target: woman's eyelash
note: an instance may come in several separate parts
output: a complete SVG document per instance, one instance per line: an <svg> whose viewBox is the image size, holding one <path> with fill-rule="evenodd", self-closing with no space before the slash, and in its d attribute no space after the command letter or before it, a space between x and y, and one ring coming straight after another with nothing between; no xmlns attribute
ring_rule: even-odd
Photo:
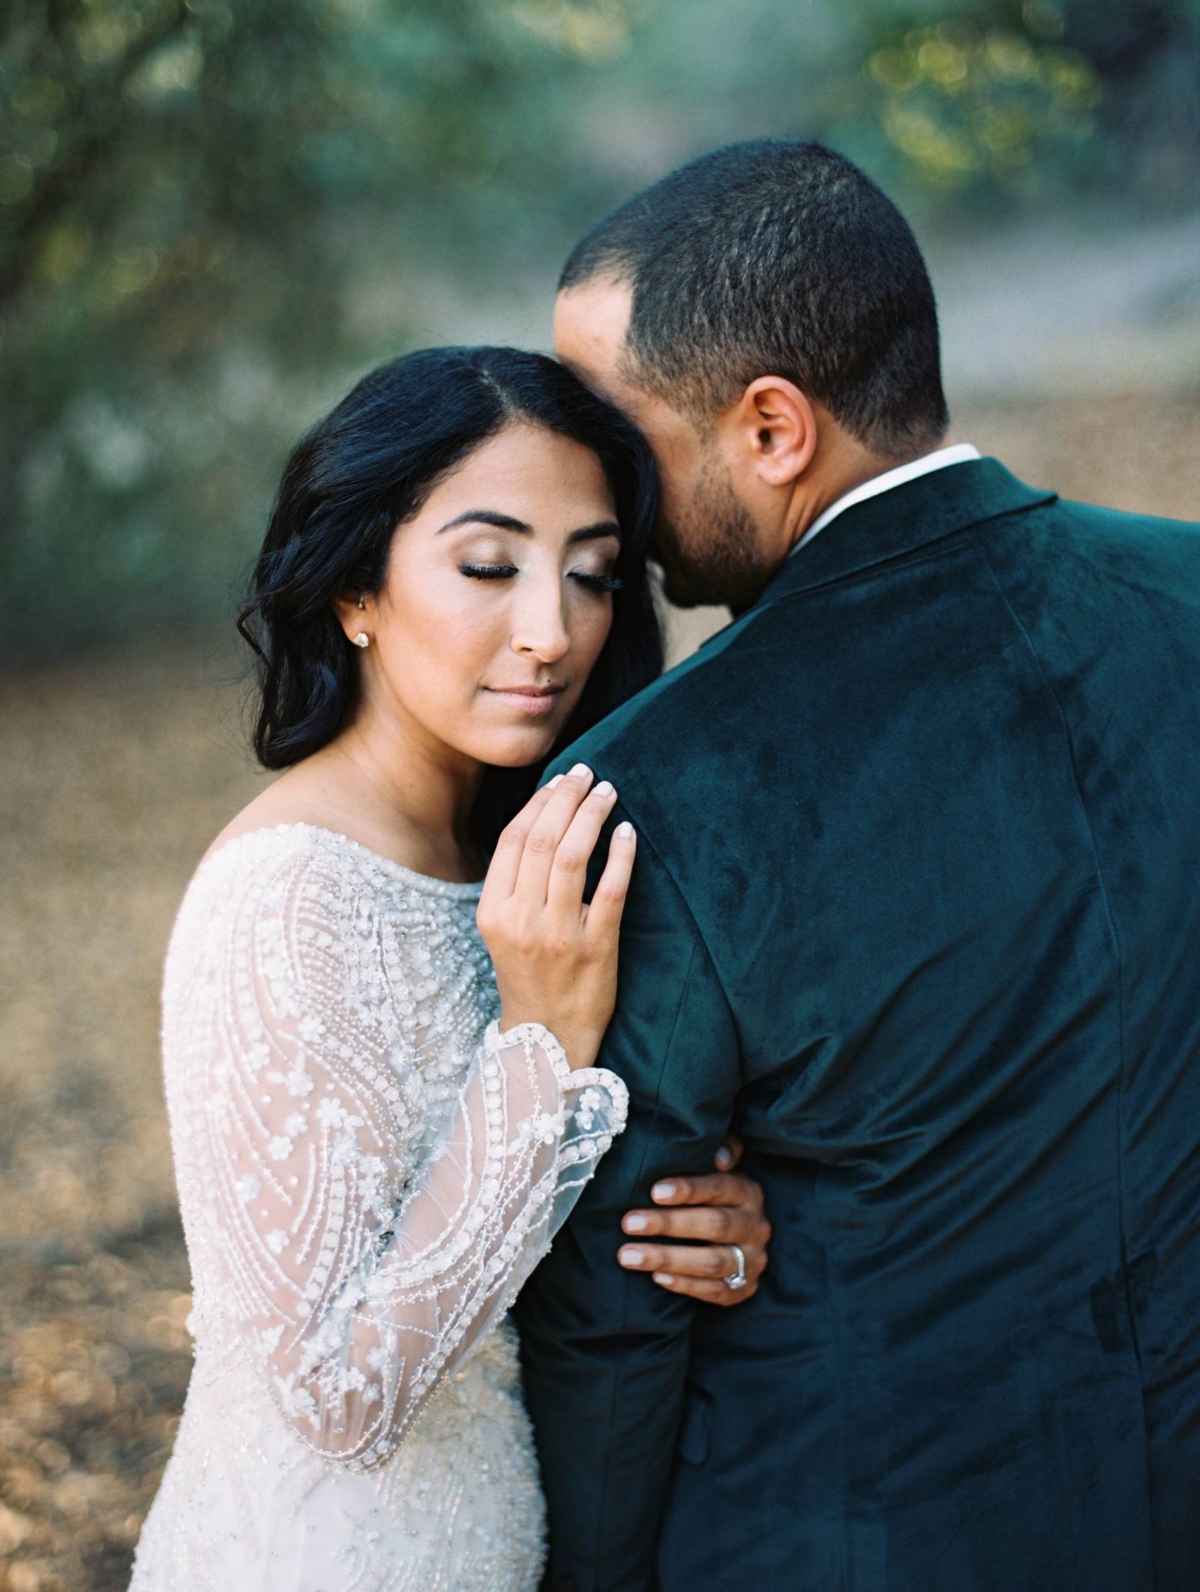
<svg viewBox="0 0 1200 1592"><path fill-rule="evenodd" d="M485 565L463 564L459 568L464 575L483 580L494 580L510 578L519 572L516 567L507 565ZM608 593L612 593L622 589L624 584L622 579L583 572L574 572L572 578L594 589Z"/></svg>
<svg viewBox="0 0 1200 1592"><path fill-rule="evenodd" d="M462 574L481 579L488 580L509 578L519 572L514 566L500 565L480 565L464 564L460 566Z"/></svg>
<svg viewBox="0 0 1200 1592"><path fill-rule="evenodd" d="M620 578L604 576L582 572L578 572L573 577L582 583L601 591L608 593L615 592L623 588L624 583Z"/></svg>

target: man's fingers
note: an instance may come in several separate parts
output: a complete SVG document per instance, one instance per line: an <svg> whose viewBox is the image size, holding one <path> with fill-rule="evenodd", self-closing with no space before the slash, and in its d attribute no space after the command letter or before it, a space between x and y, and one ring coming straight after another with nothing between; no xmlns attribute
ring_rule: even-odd
<svg viewBox="0 0 1200 1592"><path fill-rule="evenodd" d="M630 882L636 853L636 833L631 823L624 821L617 825L610 840L608 859L587 910L586 925L589 938L594 945L614 939L618 933Z"/></svg>
<svg viewBox="0 0 1200 1592"><path fill-rule="evenodd" d="M527 837L541 811L547 805L563 776L558 777L539 789L500 834L489 865L480 902L490 905L511 894L515 886Z"/></svg>
<svg viewBox="0 0 1200 1592"><path fill-rule="evenodd" d="M640 1243L635 1245L623 1245L618 1252L618 1261L624 1268L648 1274L659 1287L722 1306L743 1302L755 1293L766 1266L765 1251L745 1254L746 1285L732 1290L724 1280L738 1271L738 1258L732 1249L723 1245L680 1246L651 1243Z"/></svg>
<svg viewBox="0 0 1200 1592"><path fill-rule="evenodd" d="M637 1241L621 1246L617 1259L624 1268L648 1273L659 1287L722 1306L739 1303L753 1294L766 1267L771 1228L763 1212L762 1190L756 1182L740 1174L719 1173L693 1177L674 1177L655 1184L651 1192L658 1208L626 1212L621 1228ZM743 1250L747 1287L730 1290L723 1279L739 1270L732 1244ZM684 1244L660 1242L663 1238L693 1240Z"/></svg>
<svg viewBox="0 0 1200 1592"><path fill-rule="evenodd" d="M571 821L554 855L547 890L547 907L578 925L587 867L604 823L616 799L616 793L610 782L602 781L588 792Z"/></svg>
<svg viewBox="0 0 1200 1592"><path fill-rule="evenodd" d="M742 1174L726 1173L713 1173L692 1177L673 1177L654 1184L650 1194L656 1204L676 1206L691 1205L747 1205L758 1210L762 1210L763 1198L761 1187L753 1180Z"/></svg>
<svg viewBox="0 0 1200 1592"><path fill-rule="evenodd" d="M734 1274L738 1269L738 1258L731 1247L709 1244L686 1246L645 1243L636 1245L623 1245L618 1252L618 1261L624 1269L654 1272L668 1272L676 1276L718 1280ZM748 1279L756 1282L766 1268L765 1253L745 1254L745 1268Z"/></svg>
<svg viewBox="0 0 1200 1592"><path fill-rule="evenodd" d="M717 1150L714 1160L717 1169L722 1172L733 1171L741 1161L744 1151L743 1141L737 1135L727 1134L725 1143Z"/></svg>
<svg viewBox="0 0 1200 1592"><path fill-rule="evenodd" d="M577 764L556 787L532 824L526 837L513 893L530 908L541 909L546 903L548 883L556 852L592 781L592 773L584 764Z"/></svg>
<svg viewBox="0 0 1200 1592"><path fill-rule="evenodd" d="M770 1224L760 1211L748 1206L737 1205L729 1207L690 1206L652 1211L629 1211L622 1219L622 1230L633 1238L656 1237L718 1243L736 1243L749 1252L750 1248L765 1249L771 1236Z"/></svg>
<svg viewBox="0 0 1200 1592"><path fill-rule="evenodd" d="M757 1284L752 1282L738 1290L730 1290L723 1281L710 1281L660 1272L653 1275L654 1283L670 1292L691 1296L700 1301L722 1307L736 1306L751 1298L757 1291Z"/></svg>

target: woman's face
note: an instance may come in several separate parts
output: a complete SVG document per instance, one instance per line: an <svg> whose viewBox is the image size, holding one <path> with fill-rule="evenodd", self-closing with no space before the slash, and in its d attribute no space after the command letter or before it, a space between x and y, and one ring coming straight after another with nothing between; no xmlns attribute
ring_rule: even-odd
<svg viewBox="0 0 1200 1592"><path fill-rule="evenodd" d="M517 767L545 757L572 713L611 628L612 598L606 587L621 546L612 496L598 458L582 444L528 423L514 422L483 444L435 486L417 515L397 528L382 589L360 609L354 603L338 605L346 635L369 634L370 646L361 652L364 708L481 763Z"/></svg>

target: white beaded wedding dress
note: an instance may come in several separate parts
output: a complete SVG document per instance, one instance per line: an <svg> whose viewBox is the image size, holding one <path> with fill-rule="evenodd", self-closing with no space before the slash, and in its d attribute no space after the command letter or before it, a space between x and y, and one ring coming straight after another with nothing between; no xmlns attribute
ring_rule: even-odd
<svg viewBox="0 0 1200 1592"><path fill-rule="evenodd" d="M332 831L291 823L244 834L224 844L200 866L182 902L168 952L163 993L163 1053L168 1112L193 1283L194 1370L172 1456L140 1539L130 1592L535 1592L543 1561L544 1515L530 1428L521 1401L514 1333L503 1315L625 1119L625 1085L606 1069L571 1072L553 1035L537 1024L498 1033L494 973L473 919L482 884L450 883L415 873Z"/></svg>

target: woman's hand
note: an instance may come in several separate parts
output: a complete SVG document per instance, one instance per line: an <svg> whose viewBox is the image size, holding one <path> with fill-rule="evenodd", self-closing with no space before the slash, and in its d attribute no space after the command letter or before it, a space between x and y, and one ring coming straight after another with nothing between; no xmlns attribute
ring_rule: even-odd
<svg viewBox="0 0 1200 1592"><path fill-rule="evenodd" d="M675 1177L653 1185L651 1197L659 1208L628 1211L622 1221L623 1232L637 1237L638 1243L623 1245L617 1255L621 1266L651 1273L655 1282L663 1288L721 1306L735 1305L753 1296L766 1266L771 1227L763 1212L763 1190L754 1180L732 1171L741 1159L742 1144L732 1136L716 1155L716 1165L730 1170L693 1177ZM723 1280L738 1270L732 1244L738 1244L745 1256L746 1287L734 1290ZM667 1239L702 1240L699 1244L676 1245L656 1240Z"/></svg>
<svg viewBox="0 0 1200 1592"><path fill-rule="evenodd" d="M608 859L589 906L582 903L587 864L617 795L607 780L591 789L592 772L581 764L538 791L501 834L481 893L476 922L494 963L501 1004L501 1032L523 1022L541 1023L556 1036L573 1070L592 1066L615 1006L619 928L634 860L635 838L631 824L619 824L611 840Z"/></svg>

